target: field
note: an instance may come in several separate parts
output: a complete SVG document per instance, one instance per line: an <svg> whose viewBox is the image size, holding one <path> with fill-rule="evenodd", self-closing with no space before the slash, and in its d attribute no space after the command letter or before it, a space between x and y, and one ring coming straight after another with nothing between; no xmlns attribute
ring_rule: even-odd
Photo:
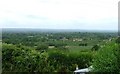
<svg viewBox="0 0 120 74"><path fill-rule="evenodd" d="M73 72L76 68L78 65L79 69L80 69L88 67L92 65L97 69L93 70L98 72L102 70L106 70L106 71L110 70L113 72L119 69L114 69L106 65L104 68L106 69L99 68L101 65L98 67L98 60L101 61L105 59L96 59L96 57L101 57L102 54L104 54L104 57L105 56L103 49L107 50L109 49L108 53L111 52L114 47L117 49L116 47L117 37L117 33L115 32L90 32L84 31L86 32L76 31L72 31L74 32L68 31L54 31L50 30L50 31L39 30L35 31L29 30L30 31L26 30L23 31L18 29L19 30L14 29L10 30L3 29L2 36L2 42L3 50L2 48L3 57L2 59L3 63L3 67L2 65L3 71L3 72L7 72L5 71L11 72L15 71L16 72ZM117 67L115 63L111 61L111 64L109 64L110 66L115 65L115 67ZM114 55L112 58L115 57ZM101 56L100 53L102 53ZM107 64L106 61L105 64Z"/></svg>

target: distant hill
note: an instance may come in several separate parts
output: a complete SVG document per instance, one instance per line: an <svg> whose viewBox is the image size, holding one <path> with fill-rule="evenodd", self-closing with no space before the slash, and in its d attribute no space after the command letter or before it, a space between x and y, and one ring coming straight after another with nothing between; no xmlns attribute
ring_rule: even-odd
<svg viewBox="0 0 120 74"><path fill-rule="evenodd" d="M117 31L105 30L87 30L73 29L40 29L36 28L38 29L34 28L2 28L2 32L48 32L52 33L63 32L115 32Z"/></svg>

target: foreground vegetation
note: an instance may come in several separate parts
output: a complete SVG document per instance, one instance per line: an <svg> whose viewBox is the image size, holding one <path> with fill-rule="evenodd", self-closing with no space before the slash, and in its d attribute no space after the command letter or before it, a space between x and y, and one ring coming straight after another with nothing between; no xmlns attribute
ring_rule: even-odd
<svg viewBox="0 0 120 74"><path fill-rule="evenodd" d="M98 33L78 32L74 32L64 33L66 32L60 33L42 33L30 32L24 33L18 32L20 33L3 32L3 37L2 35L3 40L2 49L2 64L3 72L7 72L5 71L12 72L73 72L76 68L77 65L79 68L80 69L88 67L92 65L94 69L93 68L93 72L120 72L119 67L120 69L119 60L119 51L120 53L119 46L119 41L120 39L117 39L117 34L115 33Z"/></svg>
<svg viewBox="0 0 120 74"><path fill-rule="evenodd" d="M41 52L43 53L36 51L36 50L25 47L21 47L19 48L14 45L10 44L3 44L3 71L33 71L48 72L69 71L74 71L76 67L76 65L79 65L80 68L88 67L90 65L90 61L92 61L93 55L92 57L92 53L86 52L80 52L80 54L70 53L64 52L59 50L55 50L48 52Z"/></svg>
<svg viewBox="0 0 120 74"><path fill-rule="evenodd" d="M120 58L119 60L120 56L119 58L120 49L119 45L120 47L120 45L116 43L110 43L108 44L102 48L97 52L96 56L93 60L93 64L92 64L94 68L94 72L113 72L117 74L120 73L120 63L119 65Z"/></svg>

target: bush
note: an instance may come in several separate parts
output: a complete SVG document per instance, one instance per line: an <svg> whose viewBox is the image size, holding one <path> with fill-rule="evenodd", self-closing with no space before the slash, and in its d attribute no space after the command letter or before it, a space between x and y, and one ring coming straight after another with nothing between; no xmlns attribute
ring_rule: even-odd
<svg viewBox="0 0 120 74"><path fill-rule="evenodd" d="M80 43L79 46L87 46L89 44L85 43Z"/></svg>
<svg viewBox="0 0 120 74"><path fill-rule="evenodd" d="M100 47L99 45L94 45L91 50L93 51L97 51Z"/></svg>
<svg viewBox="0 0 120 74"><path fill-rule="evenodd" d="M48 72L49 69L46 63L47 63L47 56L48 56L46 52L45 54L45 52L41 54L42 53L38 52L37 51L26 47L22 48L19 48L14 45L10 44L3 44L2 53L2 58L3 56L2 60L3 64L2 62L2 68L3 72L6 71L10 71L14 72L12 71L19 72L31 72L36 71L45 72L43 71Z"/></svg>
<svg viewBox="0 0 120 74"><path fill-rule="evenodd" d="M75 53L68 53L56 50L57 51L50 52L49 54L49 58L48 58L52 66L53 65L54 66L57 71L58 71L64 68L66 72L67 71L73 71L76 69L76 65L75 67L76 63L79 67L80 68L85 68L89 66L90 66L90 62L92 61L93 57L92 53L85 52L81 52L77 54Z"/></svg>
<svg viewBox="0 0 120 74"><path fill-rule="evenodd" d="M119 36L116 40L117 41L115 42L120 44L120 38Z"/></svg>
<svg viewBox="0 0 120 74"><path fill-rule="evenodd" d="M116 72L120 71L118 65L119 65L118 58L116 57L120 56L116 54L118 54L116 50L120 49L118 48L118 44L112 43L110 44L109 44L104 47L100 49L96 55L96 56L93 62L93 66L94 70L92 71L99 72Z"/></svg>
<svg viewBox="0 0 120 74"><path fill-rule="evenodd" d="M2 60L3 64L2 66L3 72L7 71L24 72L35 72L33 71L40 72L69 72L74 71L76 68L76 63L79 67L80 68L84 68L90 66L90 62L91 62L93 58L92 53L86 52L82 52L75 54L77 53L71 53L67 51L58 50L54 50L46 52L41 53L35 50L24 46L18 47L14 45L10 44L3 44L3 50L2 48L3 56Z"/></svg>
<svg viewBox="0 0 120 74"><path fill-rule="evenodd" d="M37 46L36 50L41 50L39 51L46 50L48 49L48 45L44 44L41 44Z"/></svg>

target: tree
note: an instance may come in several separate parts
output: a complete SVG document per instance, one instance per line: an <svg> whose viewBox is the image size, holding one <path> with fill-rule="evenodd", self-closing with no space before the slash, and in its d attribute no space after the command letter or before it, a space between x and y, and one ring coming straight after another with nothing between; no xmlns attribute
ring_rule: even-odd
<svg viewBox="0 0 120 74"><path fill-rule="evenodd" d="M120 38L119 36L116 40L117 41L115 42L120 44Z"/></svg>
<svg viewBox="0 0 120 74"><path fill-rule="evenodd" d="M119 48L118 45L117 45L114 43L110 44L109 44L99 50L96 55L93 61L93 66L94 70L92 71L99 72L115 72L117 74L119 74L117 72L119 72L120 73L119 65L118 60L117 56L118 57L117 53L118 54L116 50L120 49Z"/></svg>
<svg viewBox="0 0 120 74"><path fill-rule="evenodd" d="M46 44L40 44L42 45L38 45L36 49L37 50L41 50L39 51L43 50L47 50L48 49L48 45Z"/></svg>
<svg viewBox="0 0 120 74"><path fill-rule="evenodd" d="M94 51L95 49L95 51L99 49L101 47L98 45L94 45L91 50Z"/></svg>

